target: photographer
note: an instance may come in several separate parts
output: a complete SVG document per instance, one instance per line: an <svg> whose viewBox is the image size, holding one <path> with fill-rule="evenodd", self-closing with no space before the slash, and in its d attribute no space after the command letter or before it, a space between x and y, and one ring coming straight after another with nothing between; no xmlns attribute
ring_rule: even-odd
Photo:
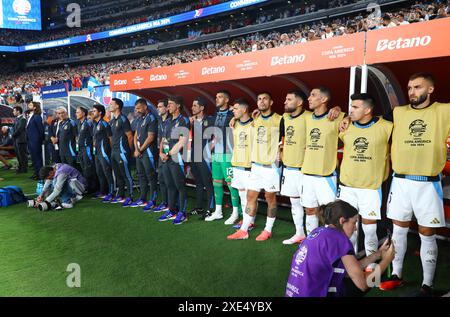
<svg viewBox="0 0 450 317"><path fill-rule="evenodd" d="M45 179L45 183L41 194L36 201L38 203L46 202L50 204L57 198L59 197L61 201L61 208L73 208L73 204L82 199L87 184L85 179L78 170L69 165L60 163L53 166L45 166L40 169L39 174L40 179Z"/></svg>
<svg viewBox="0 0 450 317"><path fill-rule="evenodd" d="M363 270L370 264L381 260L375 271L381 276L393 259L395 254L394 245L388 238L378 251L358 261L355 256L353 247L350 238L355 231L358 214L357 210L349 204L341 200L337 200L322 207L321 212L324 221L327 226L317 228L302 242L294 255L286 290L286 297L328 297L359 296L363 295L369 290L368 279L370 274Z"/></svg>
<svg viewBox="0 0 450 317"><path fill-rule="evenodd" d="M7 170L11 169L11 166L3 155L7 155L11 152L10 151L14 150L13 144L13 140L9 130L9 126L2 126L0 130L0 162L4 163L3 170Z"/></svg>

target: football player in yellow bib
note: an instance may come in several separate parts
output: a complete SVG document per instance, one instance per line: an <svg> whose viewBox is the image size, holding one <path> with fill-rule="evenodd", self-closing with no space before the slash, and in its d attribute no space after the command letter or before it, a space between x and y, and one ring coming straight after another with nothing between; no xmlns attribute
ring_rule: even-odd
<svg viewBox="0 0 450 317"><path fill-rule="evenodd" d="M233 167L233 174L231 184L232 187L238 189L242 210L246 211L248 180L250 175L251 163L251 154L252 132L253 128L252 124L253 120L250 116L250 104L244 99L237 99L232 107L234 118L232 126L233 128L233 153L231 163ZM233 228L239 229L242 225L242 221ZM254 224L252 223L249 228L249 229L253 228Z"/></svg>
<svg viewBox="0 0 450 317"><path fill-rule="evenodd" d="M327 116L329 112L328 107L331 100L331 91L323 86L312 90L308 99L310 109L314 112L306 117L306 146L304 159L302 169L304 176L301 197L302 204L306 209L306 230L308 234L319 226L319 220L317 215L319 206L327 204L335 200L337 192L336 178L337 153L339 125L345 115L341 112L335 121L331 121Z"/></svg>
<svg viewBox="0 0 450 317"><path fill-rule="evenodd" d="M286 94L285 107L285 113L281 122L282 147L281 158L283 162L283 169L280 195L290 197L292 216L296 231L295 235L288 239L283 241L283 244L290 244L301 243L305 237L304 227L303 222L304 212L300 197L302 191L303 177L302 168L306 144L306 122L305 117L311 115L311 112L304 109L304 105L307 99L306 95L300 91L293 91Z"/></svg>
<svg viewBox="0 0 450 317"><path fill-rule="evenodd" d="M407 246L407 235L413 214L417 220L421 244L420 253L423 271L423 281L420 291L421 295L431 295L438 251L435 234L436 228L445 226L442 185L440 175L446 163L446 141L450 131L450 104L432 102L431 96L435 88L434 77L429 73L419 73L411 76L408 83L408 93L410 104L393 108L393 114L394 130L393 128L391 153L394 173L388 200L388 207L387 216L394 222L393 237L396 253L393 263L392 279L380 285L380 289L390 289L402 284L402 268Z"/></svg>
<svg viewBox="0 0 450 317"><path fill-rule="evenodd" d="M378 117L373 117L374 99L371 95L364 93L351 95L351 111L349 116L352 122L346 131L339 134L344 146L344 150L340 173L339 188L337 198L347 202L357 209L362 218L362 225L366 255L369 256L378 250L377 220L381 220L382 193L381 188L382 182L387 178L386 167L388 160L388 148L393 126L391 122ZM356 234L352 242L356 244Z"/></svg>
<svg viewBox="0 0 450 317"><path fill-rule="evenodd" d="M282 117L278 114L273 112L272 108L273 102L271 95L267 92L258 93L257 100L257 104L260 115L253 121L253 127L252 154L251 152L252 165L250 175L248 182L247 205L245 212L243 214L243 223L239 230L227 237L230 240L239 240L248 238L248 229L256 216L257 206L257 199L260 191L264 189L265 193L265 198L268 205L266 225L264 229L255 240L260 241L264 241L270 238L272 234L272 228L275 221L277 205L276 198L276 194L279 190L280 180L280 169L278 165L278 156L280 133L280 122Z"/></svg>

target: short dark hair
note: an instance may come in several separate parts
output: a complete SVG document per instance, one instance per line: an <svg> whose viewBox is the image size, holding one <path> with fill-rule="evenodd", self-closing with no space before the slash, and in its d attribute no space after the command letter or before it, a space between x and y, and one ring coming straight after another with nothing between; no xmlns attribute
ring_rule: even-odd
<svg viewBox="0 0 450 317"><path fill-rule="evenodd" d="M352 101L357 100L362 100L366 106L370 107L372 110L375 106L375 102L374 98L371 94L367 93L354 93L356 94L352 94L350 97Z"/></svg>
<svg viewBox="0 0 450 317"><path fill-rule="evenodd" d="M119 110L122 110L124 105L122 100L118 98L112 98L112 102L113 101L119 106Z"/></svg>
<svg viewBox="0 0 450 317"><path fill-rule="evenodd" d="M84 114L86 117L88 115L88 111L85 107L81 106L78 106L77 109L80 109Z"/></svg>
<svg viewBox="0 0 450 317"><path fill-rule="evenodd" d="M249 108L250 106L248 102L245 98L239 98L235 100L234 103L235 104L239 104L241 106Z"/></svg>
<svg viewBox="0 0 450 317"><path fill-rule="evenodd" d="M409 77L409 81L410 81L414 80L418 78L423 78L427 80L432 83L433 87L435 84L435 80L434 76L430 73L426 72L419 72L414 74Z"/></svg>
<svg viewBox="0 0 450 317"><path fill-rule="evenodd" d="M157 101L157 104L162 103L163 103L164 107L167 107L168 105L168 100L166 99L161 99Z"/></svg>
<svg viewBox="0 0 450 317"><path fill-rule="evenodd" d="M168 100L168 102L172 101L181 106L183 106L183 98L180 96L169 96L167 100Z"/></svg>
<svg viewBox="0 0 450 317"><path fill-rule="evenodd" d="M229 99L231 99L231 93L227 90L219 90L216 94L222 93L223 94Z"/></svg>
<svg viewBox="0 0 450 317"><path fill-rule="evenodd" d="M301 100L305 102L307 101L307 97L305 93L303 91L299 90L292 90L294 91L289 91L288 94L292 94L295 95L296 98L300 98Z"/></svg>
<svg viewBox="0 0 450 317"><path fill-rule="evenodd" d="M326 96L330 101L331 97L331 92L329 88L322 86L318 86L320 87L315 88L319 90L321 94Z"/></svg>
<svg viewBox="0 0 450 317"><path fill-rule="evenodd" d="M197 101L198 104L206 109L208 104L205 98L204 98L200 96L196 97L193 101Z"/></svg>
<svg viewBox="0 0 450 317"><path fill-rule="evenodd" d="M105 116L106 112L106 110L104 106L100 104L94 104L93 107L94 108L101 113L101 117L103 118Z"/></svg>
<svg viewBox="0 0 450 317"><path fill-rule="evenodd" d="M23 112L23 111L22 107L18 106L13 107L13 110L15 110L19 112L21 115Z"/></svg>
<svg viewBox="0 0 450 317"><path fill-rule="evenodd" d="M267 91L262 91L258 93L257 96L259 96L263 94L265 94L269 96L272 101L273 99L271 93L270 93Z"/></svg>
<svg viewBox="0 0 450 317"><path fill-rule="evenodd" d="M39 171L39 178L42 180L47 179L48 175L49 177L50 172L54 170L55 169L51 166L43 166Z"/></svg>
<svg viewBox="0 0 450 317"><path fill-rule="evenodd" d="M148 105L147 101L143 98L140 98L136 100L135 105L135 106L139 104L141 104L147 107L148 107Z"/></svg>
<svg viewBox="0 0 450 317"><path fill-rule="evenodd" d="M353 217L358 214L358 210L348 203L344 201L340 200L335 200L337 201L332 202L320 207L320 217L322 221L325 225L333 225L340 230L342 227L339 221L342 216L346 220L347 220Z"/></svg>

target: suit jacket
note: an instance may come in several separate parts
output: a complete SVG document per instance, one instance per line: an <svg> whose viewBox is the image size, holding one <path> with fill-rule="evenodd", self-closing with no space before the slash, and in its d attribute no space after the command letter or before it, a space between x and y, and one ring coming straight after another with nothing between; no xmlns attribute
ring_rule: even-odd
<svg viewBox="0 0 450 317"><path fill-rule="evenodd" d="M42 145L42 144L44 140L44 127L42 119L43 118L39 115L33 115L28 124L26 128L28 142L33 145L38 146Z"/></svg>
<svg viewBox="0 0 450 317"><path fill-rule="evenodd" d="M12 136L14 140L15 143L26 143L27 141L26 125L27 121L23 115L22 115L17 118L16 119L13 126L13 131Z"/></svg>

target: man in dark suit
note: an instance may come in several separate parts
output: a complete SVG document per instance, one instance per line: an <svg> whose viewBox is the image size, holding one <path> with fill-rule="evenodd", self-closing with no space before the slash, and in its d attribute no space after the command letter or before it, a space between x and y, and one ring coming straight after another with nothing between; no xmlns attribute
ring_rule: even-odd
<svg viewBox="0 0 450 317"><path fill-rule="evenodd" d="M27 135L28 149L31 157L34 171L34 174L30 177L33 179L38 180L39 170L43 165L42 150L42 146L44 139L44 128L43 121L41 116L42 112L40 102L31 102L27 104L30 111L27 121L27 125L26 127Z"/></svg>
<svg viewBox="0 0 450 317"><path fill-rule="evenodd" d="M54 117L49 127L48 128L48 148L51 158L51 160L52 164L61 163L61 161L59 153L59 148L57 136L59 131L61 121L60 119L60 115L58 111L59 110L55 110L53 117Z"/></svg>
<svg viewBox="0 0 450 317"><path fill-rule="evenodd" d="M23 114L23 110L20 106L13 107L13 113L16 118L16 120L13 126L13 131L12 135L14 143L14 148L18 162L18 166L17 173L27 173L27 146L26 129L27 121Z"/></svg>

